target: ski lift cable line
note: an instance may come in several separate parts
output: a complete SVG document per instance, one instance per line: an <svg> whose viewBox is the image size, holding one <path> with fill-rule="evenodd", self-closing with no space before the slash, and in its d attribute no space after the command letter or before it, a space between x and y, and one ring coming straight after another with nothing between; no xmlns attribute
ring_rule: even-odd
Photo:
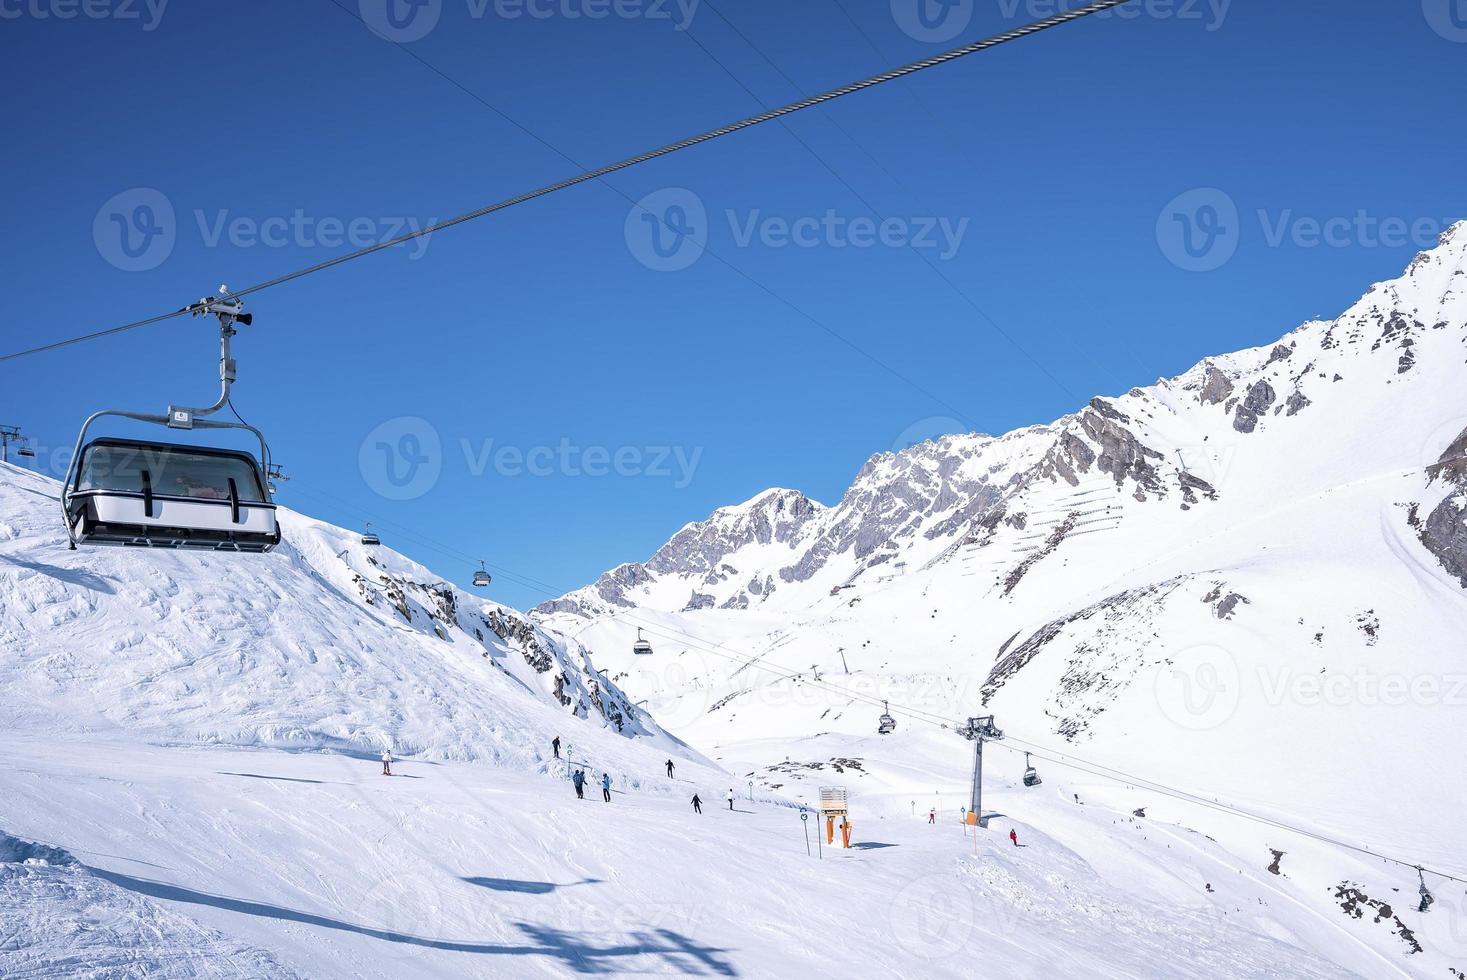
<svg viewBox="0 0 1467 980"><path fill-rule="evenodd" d="M1335 838L1254 813L1236 806L1128 773L1006 733L1003 741L990 742L1015 753L1027 751L1004 743L1015 743L1043 761L1121 784L1139 786L1170 797L1296 834L1412 869L1421 869L1447 880L1467 883L1467 879L1418 863L1384 854L1367 846ZM802 673L762 662L762 658L742 654L721 644L710 646L695 635L678 628L624 613L621 618L642 624L644 630L668 639L680 640L693 649L770 673L783 680L801 679ZM888 709L889 713L940 728L960 730L965 721L926 711L900 706ZM803 679L806 683L873 706L886 704L882 699L824 680ZM564 590L556 591L546 583L522 578L508 568L488 563L506 577L534 591L553 596L566 594ZM446 555L473 561L478 560L409 530L409 536ZM330 495L306 487L309 491L330 499ZM385 526L393 526L392 522L380 521Z"/></svg>
<svg viewBox="0 0 1467 980"><path fill-rule="evenodd" d="M925 252L908 240L903 247L922 261L949 289L996 333L1027 360L1063 393L1072 399L1078 397L1055 376L1008 331L1003 328L983 309ZM786 133L812 157L873 216L881 223L889 221L889 215L878 208L837 170L835 166L782 119L780 124ZM748 37L711 4L711 0L704 0L704 5L726 25L798 94L803 96L805 90L787 74ZM767 104L689 29L682 33L762 109ZM828 113L824 118L853 145L869 159L899 187L906 191L905 185L882 166L875 156Z"/></svg>
<svg viewBox="0 0 1467 980"><path fill-rule="evenodd" d="M1421 870L1447 880L1467 883L1467 878L1438 870L1414 861L1385 854L1368 846L1333 837L1252 812L1230 804L1200 796L1194 793L1144 779L1070 756L1054 757L1044 754L1048 750L1005 733L1004 740L989 743L1012 752L1032 755L1042 761L1115 782L1138 786L1148 790L1254 822L1304 836L1326 844L1359 853L1413 870ZM1006 740L1031 747L1026 749L1004 744Z"/></svg>
<svg viewBox="0 0 1467 980"><path fill-rule="evenodd" d="M719 645L711 646L696 635L675 627L630 613L622 613L621 618L639 626L653 636L681 643L689 648L774 675L778 680L799 680L839 695L875 706L883 703L882 699L826 681L804 678L802 672L778 665L764 662L763 655L754 656ZM370 518L373 525L386 528L394 528L405 537L447 557L472 563L481 561L451 546L428 537L402 524L376 517L296 478L291 486L336 503L353 517ZM569 591L526 576L495 562L484 562L505 579L552 598L564 595ZM961 724L954 719L919 709L899 707L890 711L938 727Z"/></svg>
<svg viewBox="0 0 1467 980"><path fill-rule="evenodd" d="M772 109L697 135L597 168L344 254L234 291L232 296L242 298L438 232L687 149L810 108L905 77L1129 3L1132 0L1095 0L1095 2L874 75L823 93ZM0 356L2 362L128 331L184 314L185 310L176 310L138 321L22 351Z"/></svg>

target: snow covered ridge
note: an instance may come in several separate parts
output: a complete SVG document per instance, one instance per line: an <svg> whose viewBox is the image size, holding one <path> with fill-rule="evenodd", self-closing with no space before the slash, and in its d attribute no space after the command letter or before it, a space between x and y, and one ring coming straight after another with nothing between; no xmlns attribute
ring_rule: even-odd
<svg viewBox="0 0 1467 980"><path fill-rule="evenodd" d="M593 616L637 607L668 612L758 607L799 609L864 579L887 576L951 557L963 546L1020 538L1057 511L1081 513L1081 520L1123 516L1129 502L1188 510L1217 503L1225 472L1243 459L1271 459L1279 472L1293 463L1291 444L1327 416L1332 439L1348 443L1366 413L1390 419L1402 401L1428 399L1439 415L1458 402L1467 358L1467 221L1450 228L1436 249L1418 255L1400 279L1376 285L1335 321L1305 323L1274 345L1206 359L1182 375L1112 398L1096 398L1074 415L999 436L955 435L870 457L837 506L826 507L793 490L771 490L684 527L646 562L623 564L584 588L537 607L536 613ZM1384 466L1423 466L1436 461L1418 453L1429 434L1402 429L1389 434L1390 443L1320 468L1318 487ZM1467 548L1452 527L1461 501L1421 516L1423 541L1450 567L1467 571ZM1107 485L1124 493L1108 513L1086 506ZM1458 427L1467 430L1467 405Z"/></svg>
<svg viewBox="0 0 1467 980"><path fill-rule="evenodd" d="M13 466L0 465L0 710L11 730L74 731L118 729L154 740L409 753L534 767L554 733L568 734L578 721L625 736L664 738L654 723L594 669L583 645L533 625L513 610L462 591L388 548L363 546L360 535L280 509L285 543L271 555L251 556L122 549L68 550L56 508L57 483Z"/></svg>

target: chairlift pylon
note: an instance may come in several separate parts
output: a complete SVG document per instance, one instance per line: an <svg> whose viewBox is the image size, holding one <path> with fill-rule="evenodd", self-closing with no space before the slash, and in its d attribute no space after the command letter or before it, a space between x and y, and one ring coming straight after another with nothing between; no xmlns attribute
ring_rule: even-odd
<svg viewBox="0 0 1467 980"><path fill-rule="evenodd" d="M271 551L281 540L268 479L269 449L262 432L242 421L232 422L209 418L229 404L231 387L238 375L229 347L235 324L250 325L253 316L243 313L243 304L220 287L220 297L209 296L185 308L192 316L216 316L220 334L220 395L214 404L202 409L171 405L166 416L107 409L92 414L82 425L63 485L60 502L71 548L79 544L193 549L261 553ZM249 431L260 443L260 458L244 451L179 443L105 437L87 441L88 432L96 421L110 415L179 430L229 429Z"/></svg>
<svg viewBox="0 0 1467 980"><path fill-rule="evenodd" d="M888 735L895 731L896 727L896 722L889 712L889 703L883 700L883 712L879 719L878 726L878 735Z"/></svg>
<svg viewBox="0 0 1467 980"><path fill-rule="evenodd" d="M642 637L642 628L638 627L637 638L633 646L633 651L634 655L650 655L654 652L651 644Z"/></svg>
<svg viewBox="0 0 1467 980"><path fill-rule="evenodd" d="M487 587L491 584L492 578L485 568L484 561L479 561L480 569L473 573L472 586L479 588Z"/></svg>
<svg viewBox="0 0 1467 980"><path fill-rule="evenodd" d="M1042 780L1037 771L1030 761L1030 752L1025 752L1025 770L1023 776L1023 784L1027 787L1032 787L1042 785Z"/></svg>

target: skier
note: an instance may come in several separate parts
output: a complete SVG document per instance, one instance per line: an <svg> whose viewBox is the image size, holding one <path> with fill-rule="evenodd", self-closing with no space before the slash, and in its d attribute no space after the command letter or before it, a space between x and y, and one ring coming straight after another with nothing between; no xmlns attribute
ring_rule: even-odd
<svg viewBox="0 0 1467 980"><path fill-rule="evenodd" d="M670 758L666 763L667 776L671 779L674 773L674 763Z"/></svg>
<svg viewBox="0 0 1467 980"><path fill-rule="evenodd" d="M1009 837L1014 846L1017 847L1018 845L1016 830L1011 829Z"/></svg>
<svg viewBox="0 0 1467 980"><path fill-rule="evenodd" d="M555 758L560 758L560 753L561 741L558 735L551 742Z"/></svg>
<svg viewBox="0 0 1467 980"><path fill-rule="evenodd" d="M695 793L691 801L695 814L702 814L700 797Z"/></svg>
<svg viewBox="0 0 1467 980"><path fill-rule="evenodd" d="M935 812L936 814L935 808L929 809L929 824L935 824Z"/></svg>
<svg viewBox="0 0 1467 980"><path fill-rule="evenodd" d="M391 756L389 750L384 750L381 757L383 768L382 774L385 776L391 776L392 774L390 770Z"/></svg>
<svg viewBox="0 0 1467 980"><path fill-rule="evenodd" d="M735 795L731 787L726 795L726 800L728 803L730 811L734 811L734 805Z"/></svg>
<svg viewBox="0 0 1467 980"><path fill-rule="evenodd" d="M577 770L573 775L572 780L575 790L578 799L584 799L583 795L585 780L585 773L581 770Z"/></svg>
<svg viewBox="0 0 1467 980"><path fill-rule="evenodd" d="M601 784L603 792L604 801L608 803L611 801L611 779L608 773L604 773Z"/></svg>

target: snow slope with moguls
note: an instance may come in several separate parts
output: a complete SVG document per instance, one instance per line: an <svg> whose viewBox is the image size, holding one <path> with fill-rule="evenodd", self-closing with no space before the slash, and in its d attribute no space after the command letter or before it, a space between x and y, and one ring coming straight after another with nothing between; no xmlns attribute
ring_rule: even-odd
<svg viewBox="0 0 1467 980"><path fill-rule="evenodd" d="M512 609L458 589L390 549L364 545L360 535L279 509L285 543L266 557L105 548L68 551L56 501L57 482L0 463L0 706L11 730L120 733L165 743L204 743L418 754L443 759L486 759L509 765L530 764L561 725L593 725L629 738L674 744L593 667L587 650L575 641L537 628Z"/></svg>

